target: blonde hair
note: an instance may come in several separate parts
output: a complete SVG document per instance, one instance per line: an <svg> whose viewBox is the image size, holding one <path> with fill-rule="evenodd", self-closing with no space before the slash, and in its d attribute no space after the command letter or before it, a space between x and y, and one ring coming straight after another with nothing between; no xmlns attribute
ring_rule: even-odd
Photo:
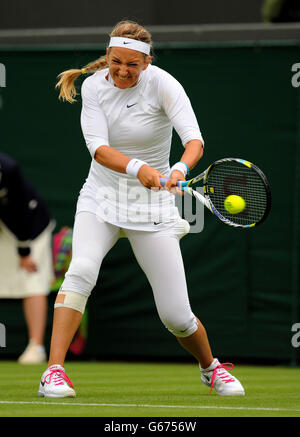
<svg viewBox="0 0 300 437"><path fill-rule="evenodd" d="M59 80L54 88L59 88L59 99L65 101L72 103L76 101L75 97L77 94L75 83L76 79L82 74L93 73L107 67L108 65L106 55L105 55L89 63L80 69L70 69L63 72L58 75ZM129 20L125 20L118 23L109 35L111 37L125 37L135 39L150 44L152 52L152 36L144 27L135 22Z"/></svg>

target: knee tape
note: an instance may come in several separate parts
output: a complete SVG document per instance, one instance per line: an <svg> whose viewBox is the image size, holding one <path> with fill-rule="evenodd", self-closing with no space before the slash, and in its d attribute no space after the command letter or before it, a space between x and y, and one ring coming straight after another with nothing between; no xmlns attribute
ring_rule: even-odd
<svg viewBox="0 0 300 437"><path fill-rule="evenodd" d="M61 307L70 308L80 312L83 314L84 313L86 304L88 297L81 294L77 292L70 291L60 290L57 295L56 300L54 306L54 308L59 308Z"/></svg>

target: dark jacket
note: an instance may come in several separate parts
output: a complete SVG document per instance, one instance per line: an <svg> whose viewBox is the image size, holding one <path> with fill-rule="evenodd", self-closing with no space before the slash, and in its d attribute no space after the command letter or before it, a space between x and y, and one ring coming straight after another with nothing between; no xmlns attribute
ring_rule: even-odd
<svg viewBox="0 0 300 437"><path fill-rule="evenodd" d="M18 241L18 252L20 256L26 256L30 254L30 242L36 238L44 231L51 221L51 217L46 204L28 180L26 180L20 167L16 161L7 155L0 153L0 219L6 226L16 237Z"/></svg>

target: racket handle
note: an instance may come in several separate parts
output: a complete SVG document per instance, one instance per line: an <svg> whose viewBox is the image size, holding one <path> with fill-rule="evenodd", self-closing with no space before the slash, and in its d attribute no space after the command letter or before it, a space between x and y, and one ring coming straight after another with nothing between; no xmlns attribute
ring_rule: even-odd
<svg viewBox="0 0 300 437"><path fill-rule="evenodd" d="M177 186L180 188L186 187L188 185L188 181L177 181ZM168 180L167 178L160 178L161 185L164 186L165 184Z"/></svg>

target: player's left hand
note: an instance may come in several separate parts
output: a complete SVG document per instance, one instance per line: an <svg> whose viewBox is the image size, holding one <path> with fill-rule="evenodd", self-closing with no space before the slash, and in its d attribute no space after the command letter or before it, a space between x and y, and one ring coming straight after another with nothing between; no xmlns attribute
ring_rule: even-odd
<svg viewBox="0 0 300 437"><path fill-rule="evenodd" d="M165 188L167 189L174 194L179 194L183 195L184 193L184 191L180 190L178 186L177 188L177 181L184 181L186 180L184 176L180 171L176 170L174 170L171 174L167 182L166 181Z"/></svg>
<svg viewBox="0 0 300 437"><path fill-rule="evenodd" d="M32 273L37 271L38 270L35 262L31 256L29 254L28 256L22 257L20 257L20 267L25 269L28 273Z"/></svg>

